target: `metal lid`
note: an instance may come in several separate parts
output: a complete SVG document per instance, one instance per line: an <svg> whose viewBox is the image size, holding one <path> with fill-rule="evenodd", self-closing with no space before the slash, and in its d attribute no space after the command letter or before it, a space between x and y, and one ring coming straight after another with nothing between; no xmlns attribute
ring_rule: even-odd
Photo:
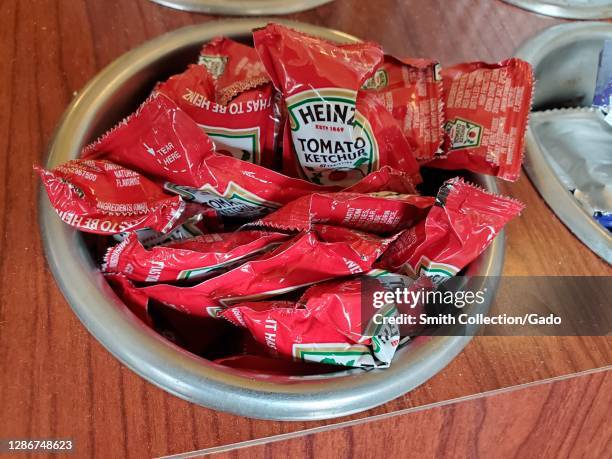
<svg viewBox="0 0 612 459"><path fill-rule="evenodd" d="M245 16L276 15L283 15L312 9L330 2L334 0L149 0L163 6L175 9L192 12L220 15Z"/></svg>
<svg viewBox="0 0 612 459"><path fill-rule="evenodd" d="M501 0L507 3L511 4L526 10L548 16L570 19L603 19L612 18L612 0L510 0Z"/></svg>
<svg viewBox="0 0 612 459"><path fill-rule="evenodd" d="M519 48L516 55L533 65L537 83L534 96L534 111L544 111L556 108L590 106L593 97L598 59L605 39L612 39L612 24L601 22L585 22L559 25L548 29L528 41ZM545 131L539 132L539 126L547 127L539 122L541 116L533 117L526 136L526 155L524 163L525 169L531 180L543 198L563 223L586 245L608 263L612 263L612 238L609 232L595 221L582 207L563 183L549 159L555 152L548 152ZM557 116L556 112L549 112L546 117ZM562 116L563 112L559 111L558 116Z"/></svg>

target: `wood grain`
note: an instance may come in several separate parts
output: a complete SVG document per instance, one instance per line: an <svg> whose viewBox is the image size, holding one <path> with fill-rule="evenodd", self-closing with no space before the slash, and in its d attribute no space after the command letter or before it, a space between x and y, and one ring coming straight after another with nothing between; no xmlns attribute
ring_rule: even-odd
<svg viewBox="0 0 612 459"><path fill-rule="evenodd" d="M232 445L231 449L211 455L214 459L228 458L237 459L243 458L292 457L342 459L383 457L415 457L424 458L447 457L555 458L564 457L585 457L604 458L612 456L612 427L609 410L612 400L612 372L601 372L487 396L406 414L326 430L286 440L269 439L266 443L254 446Z"/></svg>
<svg viewBox="0 0 612 459"><path fill-rule="evenodd" d="M0 208L0 438L43 437L73 437L79 456L116 456L147 457L239 442L336 422L286 423L251 420L202 408L178 399L145 382L109 355L84 329L65 302L45 264L37 226L37 181L30 166L43 160L46 147L63 112L76 91L113 59L144 41L181 26L208 21L211 17L174 11L146 1L96 0L0 0ZM495 61L510 55L523 40L558 21L525 12L493 0L394 0L363 1L339 0L316 10L294 15L290 18L327 26L364 38L381 42L389 52L401 55L438 57L444 65L472 59ZM475 339L451 365L424 385L392 402L349 419L361 418L600 367L612 364L612 339L603 337L548 338L526 337L485 337ZM549 210L526 177L513 184L502 184L503 191L524 201L528 206L524 216L509 225L505 272L509 275L610 275L610 268L573 237Z"/></svg>

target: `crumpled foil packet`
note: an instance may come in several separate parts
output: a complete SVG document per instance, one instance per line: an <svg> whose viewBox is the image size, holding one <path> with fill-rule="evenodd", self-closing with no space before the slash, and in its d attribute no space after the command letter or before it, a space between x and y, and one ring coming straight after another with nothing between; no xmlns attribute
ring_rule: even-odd
<svg viewBox="0 0 612 459"><path fill-rule="evenodd" d="M612 125L612 40L605 40L599 61L596 84L593 102L593 106L598 108L604 113L604 119L608 124Z"/></svg>
<svg viewBox="0 0 612 459"><path fill-rule="evenodd" d="M605 226L612 211L612 127L605 122L600 111L592 108L570 108L566 109L556 109L531 113L531 125L543 147L542 152L561 181L574 195L587 212Z"/></svg>

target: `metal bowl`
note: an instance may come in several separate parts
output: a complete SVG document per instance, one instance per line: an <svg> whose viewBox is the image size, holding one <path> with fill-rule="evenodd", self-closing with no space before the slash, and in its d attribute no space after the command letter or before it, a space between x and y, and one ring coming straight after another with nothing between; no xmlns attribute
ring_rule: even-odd
<svg viewBox="0 0 612 459"><path fill-rule="evenodd" d="M247 16L278 15L290 14L315 8L334 0L150 0L163 6L175 9L200 13L220 15Z"/></svg>
<svg viewBox="0 0 612 459"><path fill-rule="evenodd" d="M612 0L502 0L505 2L529 11L548 16L570 19L578 19L587 20L612 18Z"/></svg>
<svg viewBox="0 0 612 459"><path fill-rule="evenodd" d="M358 412L382 404L403 394L421 384L445 367L468 343L470 336L439 336L418 338L397 353L391 368L384 370L341 370L331 374L297 377L248 374L207 361L177 347L135 318L119 300L104 280L84 243L82 235L60 221L41 188L39 215L43 242L49 265L68 302L81 321L103 346L123 363L144 378L163 389L186 400L211 408L257 418L288 420L308 420L330 418ZM83 89L64 114L50 147L47 166L52 167L78 156L82 147L134 109L144 98L156 82L182 69L195 59L202 43L220 34L249 42L251 29L265 25L268 20L242 20L212 22L181 29L159 37L127 53L108 66ZM485 253L468 268L466 279L472 289L486 289L487 297L483 305L463 311L472 314L486 312L498 285L495 277L471 277L500 275L503 262L504 235L500 234ZM297 29L335 41L352 43L358 39L336 31L300 23L281 21ZM472 180L494 192L498 190L492 179L474 176Z"/></svg>
<svg viewBox="0 0 612 459"><path fill-rule="evenodd" d="M534 96L533 111L568 107L589 107L593 99L597 66L600 52L606 39L612 39L612 24L603 22L582 22L555 26L546 30L528 41L519 48L516 55L532 64L538 82ZM609 232L595 221L572 196L555 173L546 157L555 153L548 152L539 138L537 130L533 125L528 128L526 139L526 155L524 166L531 180L547 203L566 226L588 247L609 263L612 263L612 238Z"/></svg>

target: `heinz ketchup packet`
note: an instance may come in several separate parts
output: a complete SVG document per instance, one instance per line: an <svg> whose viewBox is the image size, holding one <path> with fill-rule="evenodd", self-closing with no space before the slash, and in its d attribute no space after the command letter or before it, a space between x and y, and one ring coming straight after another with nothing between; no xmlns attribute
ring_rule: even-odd
<svg viewBox="0 0 612 459"><path fill-rule="evenodd" d="M344 192L321 194L316 193L299 198L261 219L248 225L256 227L261 226L289 230L306 230L316 223L348 227L372 233L392 233L411 226L426 215L428 210L434 203L435 198L415 195L405 195L389 192L383 192L367 194Z"/></svg>
<svg viewBox="0 0 612 459"><path fill-rule="evenodd" d="M287 174L300 176L316 183L348 186L381 166L378 144L369 121L356 110L358 89L371 74L384 56L380 47L372 43L347 44L343 45L332 43L277 24L270 24L265 28L254 31L253 35L256 49L276 88L283 94L289 117L285 132L283 165Z"/></svg>
<svg viewBox="0 0 612 459"><path fill-rule="evenodd" d="M282 356L298 360L353 367L374 367L385 368L389 366L400 341L399 330L397 325L377 324L373 317L363 305L363 282L367 275L352 279L326 282L310 287L294 306L276 302L249 302L236 305L221 312L220 316L241 327L248 329L256 340ZM379 291L387 291L394 288L422 289L422 282L393 274L394 286L385 284L385 275L375 274L379 286L374 288ZM397 314L396 305L389 303L376 313L389 317Z"/></svg>
<svg viewBox="0 0 612 459"><path fill-rule="evenodd" d="M106 161L94 160L72 160L49 171L39 167L35 167L41 178L53 207L63 221L85 232L101 234L114 234L148 227L160 232L169 231L183 214L186 208L185 202L179 197L166 194L160 186L150 181L136 172Z"/></svg>
<svg viewBox="0 0 612 459"><path fill-rule="evenodd" d="M214 144L196 123L169 98L159 93L154 93L132 114L96 141L86 147L81 154L84 159L105 159L137 171L156 181L162 182L169 181L180 184L197 187L203 181L201 176L204 161L214 150Z"/></svg>
<svg viewBox="0 0 612 459"><path fill-rule="evenodd" d="M455 275L484 251L506 224L523 210L524 205L513 199L492 194L465 182L460 178L455 178L448 181L441 187L436 199L436 203L425 219L413 227L402 232L381 258L377 266L396 272L404 272L413 276L424 275L430 276L440 282Z"/></svg>
<svg viewBox="0 0 612 459"><path fill-rule="evenodd" d="M216 92L215 100L225 106L234 98L240 94L271 82L265 68L254 48L240 43L225 37L218 37L203 45L199 57L198 64L206 69L213 80Z"/></svg>
<svg viewBox="0 0 612 459"><path fill-rule="evenodd" d="M275 141L280 128L280 116L274 90L270 83L241 93L224 104L216 98L216 90L212 77L205 68L199 65L192 65L184 73L173 76L165 82L158 85L156 90L169 97L197 123L213 141L217 152L230 155L236 158L270 167L275 166Z"/></svg>
<svg viewBox="0 0 612 459"><path fill-rule="evenodd" d="M222 269L229 269L237 264L274 248L291 236L281 233L258 231L239 231L228 233L206 234L192 238L154 247L147 250L133 232L121 243L109 248L104 259L103 271L121 273L131 280L143 282L164 282L208 277Z"/></svg>
<svg viewBox="0 0 612 459"><path fill-rule="evenodd" d="M299 235L274 250L231 270L191 287L179 287L162 284L141 288L149 297L175 308L197 315L207 315L216 316L221 308L240 302L263 299L282 294L323 280L360 273L369 270L375 261L383 252L391 240L343 228L321 226Z"/></svg>
<svg viewBox="0 0 612 459"><path fill-rule="evenodd" d="M364 92L373 93L391 114L401 128L417 159L421 162L428 162L441 153L444 135L443 96L442 78L440 74L440 67L438 61L423 59L400 59L386 55L383 62L377 69L374 75L366 81L358 97L358 101Z"/></svg>
<svg viewBox="0 0 612 459"><path fill-rule="evenodd" d="M445 128L448 138L448 157L432 161L428 166L446 169L465 169L475 172L497 176L505 180L515 181L519 178L524 148L524 140L531 104L534 80L532 66L528 63L515 57L497 64L486 64L481 62L467 63L444 69L442 73L444 85L446 123Z"/></svg>

